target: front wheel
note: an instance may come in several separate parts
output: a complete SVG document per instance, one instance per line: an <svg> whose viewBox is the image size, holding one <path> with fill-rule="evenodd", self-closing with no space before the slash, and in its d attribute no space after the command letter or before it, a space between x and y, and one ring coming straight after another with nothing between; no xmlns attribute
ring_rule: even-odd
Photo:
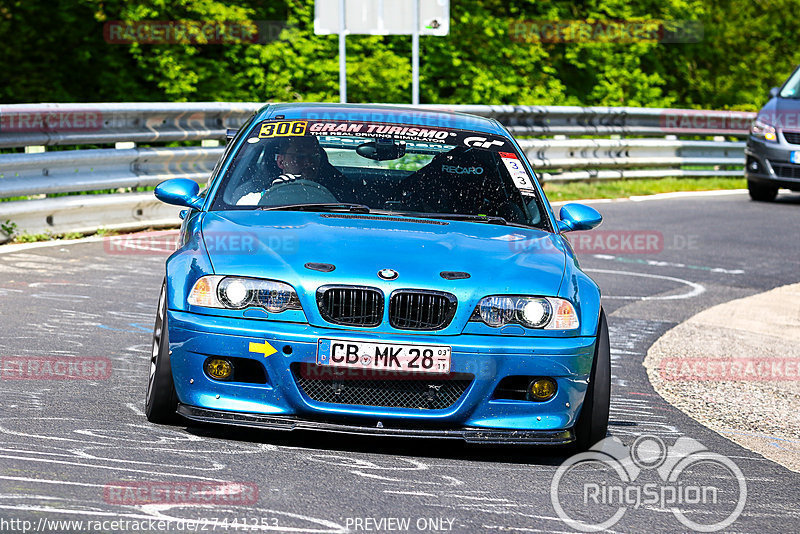
<svg viewBox="0 0 800 534"><path fill-rule="evenodd" d="M610 364L610 350L608 328L605 313L601 309L594 359L588 386L583 404L574 429L576 435L575 448L580 451L587 450L593 445L606 437L609 415L611 379Z"/></svg>
<svg viewBox="0 0 800 534"><path fill-rule="evenodd" d="M751 199L758 201L771 202L777 197L778 188L773 186L765 185L750 181L748 181L748 189Z"/></svg>
<svg viewBox="0 0 800 534"><path fill-rule="evenodd" d="M178 401L171 370L167 318L166 289L166 283L164 283L161 290L154 327L149 374L145 406L145 413L149 422L164 424L175 424L180 422L181 418L176 412Z"/></svg>

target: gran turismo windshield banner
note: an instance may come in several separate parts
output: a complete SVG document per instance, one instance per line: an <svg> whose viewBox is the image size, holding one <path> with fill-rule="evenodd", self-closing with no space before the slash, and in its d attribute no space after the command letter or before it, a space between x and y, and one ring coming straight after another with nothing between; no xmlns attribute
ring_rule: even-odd
<svg viewBox="0 0 800 534"><path fill-rule="evenodd" d="M500 152L513 149L505 138L484 133L437 127L370 122L315 120L288 120L286 121L266 121L260 125L258 138L267 138L306 136L333 136L337 135L372 138L383 138L396 140L433 143L446 145L463 146Z"/></svg>

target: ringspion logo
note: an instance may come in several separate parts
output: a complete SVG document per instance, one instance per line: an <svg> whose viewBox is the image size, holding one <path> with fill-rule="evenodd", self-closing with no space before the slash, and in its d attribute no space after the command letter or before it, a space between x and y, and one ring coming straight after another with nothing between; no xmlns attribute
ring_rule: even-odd
<svg viewBox="0 0 800 534"><path fill-rule="evenodd" d="M668 521L662 511L670 512L676 521L685 528L701 532L714 532L727 528L735 522L743 510L747 500L747 483L742 471L730 458L714 452L692 438L680 437L670 447L657 435L641 435L628 448L616 437L607 437L596 444L588 451L570 457L557 469L551 484L551 502L558 517L575 530L585 532L597 532L611 529L627 514L658 512L659 522Z"/></svg>

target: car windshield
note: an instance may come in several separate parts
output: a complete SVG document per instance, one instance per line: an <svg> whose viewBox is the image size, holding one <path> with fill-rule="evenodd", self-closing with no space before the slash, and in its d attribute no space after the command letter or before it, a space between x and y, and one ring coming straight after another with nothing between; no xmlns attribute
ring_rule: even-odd
<svg viewBox="0 0 800 534"><path fill-rule="evenodd" d="M780 93L780 97L785 98L793 98L795 99L800 98L800 69L796 69L788 81L784 85Z"/></svg>
<svg viewBox="0 0 800 534"><path fill-rule="evenodd" d="M216 190L211 210L260 210L271 209L324 211L339 210L436 218L459 219L497 224L510 224L548 228L543 206L530 176L509 139L480 132L424 126L345 121L271 120L255 124L249 131Z"/></svg>

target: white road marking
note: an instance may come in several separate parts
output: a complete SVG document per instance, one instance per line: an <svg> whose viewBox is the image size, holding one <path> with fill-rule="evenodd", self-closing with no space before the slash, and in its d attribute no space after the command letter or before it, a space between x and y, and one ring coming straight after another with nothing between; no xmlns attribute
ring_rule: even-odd
<svg viewBox="0 0 800 534"><path fill-rule="evenodd" d="M406 491L388 490L384 490L383 493L390 494L407 495L416 496L437 497L437 495L430 493L424 492Z"/></svg>
<svg viewBox="0 0 800 534"><path fill-rule="evenodd" d="M108 488L115 488L126 489L130 487L126 485L116 485L111 483L101 484L88 483L78 482L59 480L43 479L24 477L0 476L0 479L34 483L61 485L67 485L85 487Z"/></svg>
<svg viewBox="0 0 800 534"><path fill-rule="evenodd" d="M152 471L121 467L117 465L101 465L71 461L67 461L9 455L0 455L0 458L32 462L67 465L81 467L85 467L91 469L124 471L127 472L152 475L184 478L196 480L218 482L222 483L228 481L221 480L195 475L189 475L173 473L166 473L159 471ZM196 469L196 467L190 466L178 466L187 469Z"/></svg>
<svg viewBox="0 0 800 534"><path fill-rule="evenodd" d="M142 416L146 415L133 403L126 403L126 406L130 408L136 415Z"/></svg>
<svg viewBox="0 0 800 534"><path fill-rule="evenodd" d="M744 274L746 271L739 269L727 269L716 267L690 265L682 263L661 261L657 260L642 259L636 258L637 259L601 254L596 254L591 257L599 259L623 262L624 263L633 263L661 267L672 267L706 271L707 272L727 274Z"/></svg>
<svg viewBox="0 0 800 534"><path fill-rule="evenodd" d="M558 531L550 529L543 529L520 527L516 527L497 525L489 525L485 524L481 527L488 529L505 531L505 532L509 531L538 533L565 534L574 534L575 531ZM542 517L542 519L556 519L552 518Z"/></svg>
<svg viewBox="0 0 800 534"><path fill-rule="evenodd" d="M398 483L413 484L458 486L464 484L464 482L454 477L443 475L438 475L446 482L404 479L387 477L372 473L365 473L357 470L355 471L351 471L352 474L366 478L388 482Z"/></svg>
<svg viewBox="0 0 800 534"><path fill-rule="evenodd" d="M492 501L506 503L511 503L511 501L507 499L503 498L494 498L479 496L475 496L452 494L447 494L446 496L460 499L475 500L488 501Z"/></svg>
<svg viewBox="0 0 800 534"><path fill-rule="evenodd" d="M633 196L629 197L629 200L635 202L681 198L720 196L742 195L748 193L748 190L744 189L736 189L732 190L693 191L689 191L662 193L650 195L638 196Z"/></svg>
<svg viewBox="0 0 800 534"><path fill-rule="evenodd" d="M693 289L688 292L676 295L656 296L603 296L602 299L627 300L677 300L693 298L705 292L705 287L700 284L679 278L652 274L623 271L599 269L584 269L584 271L606 274L617 274L666 280L686 285Z"/></svg>

